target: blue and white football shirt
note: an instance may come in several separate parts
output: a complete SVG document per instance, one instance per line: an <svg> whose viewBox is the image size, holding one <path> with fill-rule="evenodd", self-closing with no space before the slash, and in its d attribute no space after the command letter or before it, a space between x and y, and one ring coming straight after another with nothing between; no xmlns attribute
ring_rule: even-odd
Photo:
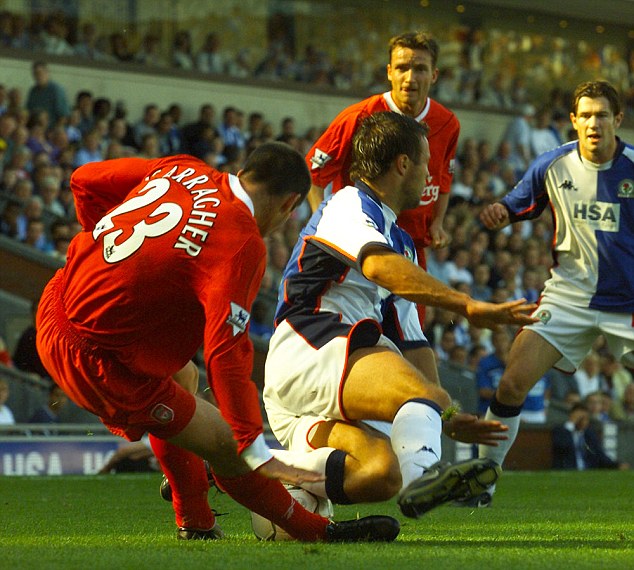
<svg viewBox="0 0 634 570"><path fill-rule="evenodd" d="M618 149L612 161L598 166L582 158L576 141L568 143L537 158L517 185L502 201L510 211L512 222L537 218L549 204L554 217L555 225L553 245L554 265L543 292L552 299L609 312L634 313L634 148L618 139Z"/></svg>
<svg viewBox="0 0 634 570"><path fill-rule="evenodd" d="M367 185L359 182L356 187L349 186L339 191L322 204L303 230L293 251L284 273L280 289L276 314L276 325L285 319L296 332L301 335L312 345L319 348L337 336L347 336L355 324L369 320L379 324L383 333L401 349L428 345L420 325L415 304L394 295L364 277L361 270L364 249L371 245L379 245L401 254L416 263L416 254L412 238L396 224L396 215L390 208L381 202Z"/></svg>

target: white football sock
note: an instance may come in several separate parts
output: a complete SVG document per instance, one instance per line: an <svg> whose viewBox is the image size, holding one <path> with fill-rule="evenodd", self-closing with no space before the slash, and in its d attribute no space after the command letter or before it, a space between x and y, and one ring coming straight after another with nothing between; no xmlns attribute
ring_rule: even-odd
<svg viewBox="0 0 634 570"><path fill-rule="evenodd" d="M328 447L323 447L310 451L294 451L275 449L271 449L271 452L274 457L287 465L308 470L326 475L326 464L329 456L336 449ZM326 491L325 480L318 482L312 482L302 483L301 487L314 494L320 497L328 498Z"/></svg>
<svg viewBox="0 0 634 570"><path fill-rule="evenodd" d="M439 412L428 404L417 401L409 401L401 407L394 418L392 426L391 439L392 447L399 460L402 478L403 488L407 486L414 480L422 476L427 468L441 459L441 442L442 422Z"/></svg>
<svg viewBox="0 0 634 570"><path fill-rule="evenodd" d="M478 457L485 458L491 459L502 466L505 458L514 442L518 433L520 422L520 416L506 417L500 417L494 414L488 409L484 419L488 420L499 421L509 427L506 433L508 439L499 442L498 446L479 445L478 450ZM495 484L488 490L492 495L495 490Z"/></svg>

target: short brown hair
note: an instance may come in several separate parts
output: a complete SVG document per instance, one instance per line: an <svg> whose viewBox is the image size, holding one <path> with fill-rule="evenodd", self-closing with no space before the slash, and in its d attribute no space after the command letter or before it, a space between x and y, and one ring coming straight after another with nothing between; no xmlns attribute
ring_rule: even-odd
<svg viewBox="0 0 634 570"><path fill-rule="evenodd" d="M388 61L391 61L392 52L397 47L408 48L414 50L421 50L429 52L431 56L433 68L436 68L439 54L439 47L437 42L428 34L424 32L408 32L392 37L389 42Z"/></svg>
<svg viewBox="0 0 634 570"><path fill-rule="evenodd" d="M609 102L611 110L615 116L621 112L622 108L621 99L615 87L607 81L601 80L584 82L578 85L573 95L572 104L572 111L576 116L579 100L583 97L587 97L595 99L601 97L605 97Z"/></svg>
<svg viewBox="0 0 634 570"><path fill-rule="evenodd" d="M428 126L424 123L420 123L411 117L390 111L385 111L372 114L363 120L353 137L352 150L352 162L349 173L351 180L374 180L388 171L393 161L398 155L405 154L418 164L422 159L422 146L421 139L428 134Z"/></svg>

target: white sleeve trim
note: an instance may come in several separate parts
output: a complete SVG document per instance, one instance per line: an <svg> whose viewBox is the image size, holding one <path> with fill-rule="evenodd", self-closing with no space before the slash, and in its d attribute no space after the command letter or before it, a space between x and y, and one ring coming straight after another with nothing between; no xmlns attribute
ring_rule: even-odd
<svg viewBox="0 0 634 570"><path fill-rule="evenodd" d="M241 455L244 460L251 469L255 470L265 463L269 461L273 458L271 451L265 441L263 434L260 434L249 447L245 448Z"/></svg>

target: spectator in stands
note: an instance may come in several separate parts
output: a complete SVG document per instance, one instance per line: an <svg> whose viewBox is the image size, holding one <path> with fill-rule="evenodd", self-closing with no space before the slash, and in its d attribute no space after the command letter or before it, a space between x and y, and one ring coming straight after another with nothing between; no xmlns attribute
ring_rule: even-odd
<svg viewBox="0 0 634 570"><path fill-rule="evenodd" d="M159 139L157 133L149 133L144 134L142 138L140 147L137 156L145 159L158 158L161 154L159 144Z"/></svg>
<svg viewBox="0 0 634 570"><path fill-rule="evenodd" d="M32 71L35 83L29 90L26 103L27 110L31 113L40 110L47 111L51 125L56 125L62 119L67 118L70 112L67 96L63 88L58 84L50 79L50 74L47 63L41 61L35 61L32 66Z"/></svg>
<svg viewBox="0 0 634 570"><path fill-rule="evenodd" d="M43 178L39 187L40 196L42 197L44 208L49 212L55 216L62 218L66 216L65 208L59 199L61 188L61 181L56 177L52 175L48 175Z"/></svg>
<svg viewBox="0 0 634 570"><path fill-rule="evenodd" d="M27 224L25 237L22 241L22 243L43 252L50 252L52 249L52 245L47 238L46 233L46 227L42 218L33 218L28 220Z"/></svg>
<svg viewBox="0 0 634 570"><path fill-rule="evenodd" d="M223 119L221 123L218 127L218 131L223 140L225 146L233 145L243 149L246 145L245 134L240 130L238 117L239 111L234 106L228 106L223 111Z"/></svg>
<svg viewBox="0 0 634 570"><path fill-rule="evenodd" d="M490 279L491 269L487 263L480 263L475 268L473 272L473 282L471 285L471 295L474 299L482 301L489 301L492 295L492 289L488 284Z"/></svg>
<svg viewBox="0 0 634 570"><path fill-rule="evenodd" d="M59 415L62 410L68 403L68 397L60 387L56 383L51 383L46 403L37 409L28 420L28 423L59 423Z"/></svg>
<svg viewBox="0 0 634 570"><path fill-rule="evenodd" d="M9 385L8 381L4 378L0 377L0 425L11 425L15 424L15 419L11 409L6 405L8 399L10 394ZM4 342L1 338L0 343Z"/></svg>
<svg viewBox="0 0 634 570"><path fill-rule="evenodd" d="M167 156L177 154L180 152L181 144L180 132L174 128L173 115L167 111L162 113L156 126L156 132L158 137L159 153L160 156Z"/></svg>
<svg viewBox="0 0 634 570"><path fill-rule="evenodd" d="M137 122L135 124L133 128L134 132L134 141L137 148L140 148L142 142L143 136L149 133L156 133L156 128L161 116L159 108L157 104L152 103L145 106L144 109L142 118Z"/></svg>
<svg viewBox="0 0 634 570"><path fill-rule="evenodd" d="M603 389L609 391L615 401L620 401L623 397L626 387L633 382L632 373L627 369L615 358L614 354L606 350L602 350L599 356L600 377Z"/></svg>
<svg viewBox="0 0 634 570"><path fill-rule="evenodd" d="M588 408L583 404L575 404L571 410L567 421L562 425L554 427L552 431L553 441L553 469L573 469L580 470L601 468L608 469L618 469L622 470L629 469L629 464L612 460L605 452L599 436L590 425L590 416Z"/></svg>
<svg viewBox="0 0 634 570"><path fill-rule="evenodd" d="M217 33L212 32L207 35L203 44L195 59L196 69L204 73L223 74L227 69L227 62L225 54L220 49L221 43L220 38Z"/></svg>
<svg viewBox="0 0 634 570"><path fill-rule="evenodd" d="M21 201L14 199L10 199L5 202L4 207L0 216L0 234L4 235L10 238L21 240L19 233L19 224L18 222L23 209Z"/></svg>
<svg viewBox="0 0 634 570"><path fill-rule="evenodd" d="M625 387L623 395L620 400L615 402L613 410L613 419L618 420L634 421L634 383L630 383Z"/></svg>
<svg viewBox="0 0 634 570"><path fill-rule="evenodd" d="M110 37L110 54L116 61L123 62L130 62L134 60L134 53L130 48L126 34L120 33L113 33Z"/></svg>
<svg viewBox="0 0 634 570"><path fill-rule="evenodd" d="M167 62L161 52L161 42L159 36L152 33L148 33L144 35L141 46L135 55L134 60L139 63L152 67L167 67Z"/></svg>
<svg viewBox="0 0 634 570"><path fill-rule="evenodd" d="M590 416L590 420L598 426L611 421L611 417L610 414L612 401L608 394L600 390L587 394L582 400L589 412Z"/></svg>
<svg viewBox="0 0 634 570"><path fill-rule="evenodd" d="M104 158L101 148L101 138L100 133L97 129L93 129L82 137L82 144L75 154L74 163L74 167L77 168L85 164L102 161Z"/></svg>
<svg viewBox="0 0 634 570"><path fill-rule="evenodd" d="M447 276L451 285L455 287L459 283L466 283L470 286L473 282L473 276L471 272L468 268L469 256L469 251L464 248L458 248L451 258L446 262L447 272Z"/></svg>
<svg viewBox="0 0 634 570"><path fill-rule="evenodd" d="M593 351L587 355L573 375L577 386L577 391L583 400L587 395L601 390L603 387L600 374L600 362L599 355Z"/></svg>
<svg viewBox="0 0 634 570"><path fill-rule="evenodd" d="M107 61L111 59L109 55L103 50L99 44L99 39L97 35L97 30L95 24L91 22L83 22L80 28L79 35L79 41L74 47L75 54L79 57L97 61Z"/></svg>
<svg viewBox="0 0 634 570"><path fill-rule="evenodd" d="M449 277L450 279L449 270L447 264L450 254L450 249L446 245L445 247L433 249L431 250L427 260L427 271L434 277L445 284L449 284Z"/></svg>
<svg viewBox="0 0 634 570"><path fill-rule="evenodd" d="M92 113L96 124L105 119L106 123L110 120L110 115L112 111L112 101L106 97L97 97L94 102L92 106Z"/></svg>
<svg viewBox="0 0 634 570"><path fill-rule="evenodd" d="M534 127L531 131L530 138L530 147L532 156L538 156L543 153L553 149L561 144L559 138L552 129L553 117L552 109L548 106L544 106L538 110L535 116L535 123Z"/></svg>
<svg viewBox="0 0 634 570"><path fill-rule="evenodd" d="M181 130L181 139L182 143L181 148L182 152L194 154L194 149L203 137L203 132L207 130L206 138L212 140L218 133L215 124L215 116L216 114L215 107L209 103L205 103L200 107L197 121L184 125ZM195 155L201 156L199 153Z"/></svg>
<svg viewBox="0 0 634 570"><path fill-rule="evenodd" d="M62 56L71 56L75 54L75 51L68 41L69 29L67 22L61 14L53 14L47 18L44 28L40 36L42 43L43 51L48 54Z"/></svg>
<svg viewBox="0 0 634 570"><path fill-rule="evenodd" d="M77 93L75 100L75 107L79 113L79 121L77 127L83 135L89 131L94 126L93 107L93 93L87 90L82 90Z"/></svg>
<svg viewBox="0 0 634 570"><path fill-rule="evenodd" d="M191 70L195 69L194 58L192 51L192 41L190 31L182 30L176 33L174 37L172 53L172 65L177 68L187 70Z"/></svg>

